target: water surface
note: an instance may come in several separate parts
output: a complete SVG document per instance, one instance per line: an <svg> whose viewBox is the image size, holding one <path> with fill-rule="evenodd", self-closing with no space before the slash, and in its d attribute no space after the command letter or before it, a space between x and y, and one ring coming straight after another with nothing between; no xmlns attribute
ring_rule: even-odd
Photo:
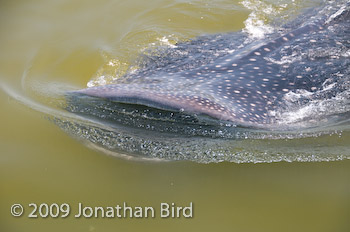
<svg viewBox="0 0 350 232"><path fill-rule="evenodd" d="M1 37L0 74L2 87L6 91L0 91L0 104L2 108L0 142L1 198L0 231L59 231L63 230L86 231L136 231L141 229L147 231L162 230L177 231L181 230L210 231L219 228L223 231L348 231L350 210L350 161L293 163L280 162L269 164L236 164L232 163L200 164L193 162L133 162L113 157L86 147L68 135L48 119L47 114L64 113L57 103L64 102L59 94L67 90L110 83L123 75L133 60L145 49L160 46L167 46L205 34L232 32L243 28L254 36L263 36L274 28L277 14L280 23L290 20L308 7L318 6L320 1L153 1L29 1L1 3L0 22ZM15 218L10 215L10 206L15 203L69 202L73 207L79 202L94 205L112 205L126 201L132 205L150 205L157 207L161 201L187 204L192 201L195 208L194 219L128 219L124 220L92 219L41 219ZM303 160L305 151L337 160L349 155L349 132L341 129L325 135L291 140L285 138L278 140L241 140L236 152L241 152L241 159L257 161L257 151L272 158L281 153Z"/></svg>

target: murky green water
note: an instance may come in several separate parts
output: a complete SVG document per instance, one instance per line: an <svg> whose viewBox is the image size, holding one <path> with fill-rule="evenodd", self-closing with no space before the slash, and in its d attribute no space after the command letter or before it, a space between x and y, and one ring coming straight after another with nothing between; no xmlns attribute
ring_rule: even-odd
<svg viewBox="0 0 350 232"><path fill-rule="evenodd" d="M319 5L319 1L262 1L186 1L182 0L122 1L9 1L0 3L0 81L6 84L6 91L0 91L1 118L0 123L0 231L204 231L350 231L350 161L302 163L242 164L227 163L211 164L199 164L192 162L137 162L118 159L90 149L73 139L47 119L46 115L29 108L8 95L21 96L25 102L51 106L50 93L73 86L81 89L87 85L101 84L100 76L104 76L103 81L108 82L125 71L130 62L144 48L171 43L204 34L235 31L244 27L249 28L248 17L254 21L273 19L275 13L283 20L292 17L306 7ZM125 202L131 206L153 206L156 211L156 218L112 218L74 218L79 202L92 206L114 206ZM72 211L68 218L27 218L32 208L28 207L29 203L70 204ZM163 202L186 206L193 201L193 218L159 218L159 205ZM319 149L328 144L336 144L340 154L345 154L349 145L349 133L345 132L318 139L312 138L310 144L317 144ZM15 202L24 205L24 215L18 218L11 215L10 208ZM289 151L303 149L299 142Z"/></svg>

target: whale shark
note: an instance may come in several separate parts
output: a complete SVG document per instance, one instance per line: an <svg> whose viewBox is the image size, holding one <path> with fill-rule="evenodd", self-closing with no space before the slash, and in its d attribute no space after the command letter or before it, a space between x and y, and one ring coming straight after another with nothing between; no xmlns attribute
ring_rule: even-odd
<svg viewBox="0 0 350 232"><path fill-rule="evenodd" d="M199 36L170 46L160 46L142 53L131 65L130 70L110 84L65 92L66 102L64 107L73 117L54 117L54 122L62 129L86 143L90 147L111 155L134 159L191 160L198 162L219 162L223 161L238 162L319 161L341 160L349 157L349 148L344 141L349 137L340 136L331 140L327 137L340 131L344 134L349 131L350 109L350 4L336 1L326 3L319 7L310 9L283 24L277 21L273 22L275 31L262 38L253 38L243 30L234 32ZM320 149L319 144L328 144ZM315 141L309 137L318 137Z"/></svg>
<svg viewBox="0 0 350 232"><path fill-rule="evenodd" d="M242 35L240 40L237 35L242 32L209 36L182 43L169 49L173 53L186 51L186 56L179 59L175 56L165 59L161 65L151 64L146 65L135 73L126 74L122 80L116 83L74 91L73 95L88 96L123 104L141 105L154 109L179 112L198 115L205 115L218 120L231 122L236 125L249 127L266 128L282 127L283 121L275 112L288 107L285 103L287 97L301 92L310 94L302 100L309 101L311 96L320 95L330 97L335 95L332 91L326 91L330 84L337 85L333 88L340 88L341 77L348 76L350 63L349 55L350 23L349 6L344 6L329 17L314 17L296 25L290 24L282 28L280 32L267 38L245 43ZM210 47L206 49L216 51L206 57L200 54L200 50L192 49L201 45ZM217 54L218 48L223 54ZM236 48L238 41L242 44Z"/></svg>
<svg viewBox="0 0 350 232"><path fill-rule="evenodd" d="M294 126L284 122L280 112L291 109L287 100L298 95L298 102L299 106L307 103L316 98L330 98L347 86L344 82L349 75L350 26L349 7L346 5L326 17L319 13L315 16L309 17L316 9L306 14L300 19L281 27L279 31L263 39L252 40L248 41L243 32L205 36L178 44L172 48L168 48L164 54L143 59L145 64L135 72L130 72L114 84L87 88L71 92L69 95L91 97L97 99L109 101L119 105L135 107L145 106L149 109L185 113L189 115L199 115L245 127L264 128L290 128Z"/></svg>

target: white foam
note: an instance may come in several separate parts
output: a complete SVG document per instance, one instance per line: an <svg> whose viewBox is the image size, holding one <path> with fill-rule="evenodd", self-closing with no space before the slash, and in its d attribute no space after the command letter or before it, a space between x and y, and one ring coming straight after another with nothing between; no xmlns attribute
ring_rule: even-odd
<svg viewBox="0 0 350 232"><path fill-rule="evenodd" d="M87 83L87 87L91 87L105 85L107 84L107 81L104 75L103 75L101 76L100 76L92 80L91 80Z"/></svg>
<svg viewBox="0 0 350 232"><path fill-rule="evenodd" d="M333 14L327 19L326 24L330 23L332 21L337 17L340 15L346 10L346 6L342 6L338 11Z"/></svg>
<svg viewBox="0 0 350 232"><path fill-rule="evenodd" d="M172 48L176 48L177 46L170 42L169 38L166 36L162 36L164 37L158 38L157 39L161 44Z"/></svg>
<svg viewBox="0 0 350 232"><path fill-rule="evenodd" d="M275 15L277 12L277 10L273 8L273 6L260 1L249 0L245 0L241 2L243 6L252 11L247 18L244 23L246 27L242 30L249 34L251 38L256 38L260 39L264 38L266 34L272 33L274 31L273 27L269 25L265 22L269 15Z"/></svg>
<svg viewBox="0 0 350 232"><path fill-rule="evenodd" d="M282 109L278 111L272 111L268 113L272 116L275 116L279 124L307 123L305 124L313 123L315 124L322 123L322 121L327 120L333 115L339 115L346 112L349 112L350 108L348 95L350 94L350 90L343 91L336 94L336 96L329 98L317 97L318 95L322 96L324 94L337 87L335 83L328 84L323 85L324 88L316 92L310 92L305 90L301 90L291 91L285 94L283 98L283 101L287 109ZM300 104L300 101L307 100L308 98L308 102Z"/></svg>

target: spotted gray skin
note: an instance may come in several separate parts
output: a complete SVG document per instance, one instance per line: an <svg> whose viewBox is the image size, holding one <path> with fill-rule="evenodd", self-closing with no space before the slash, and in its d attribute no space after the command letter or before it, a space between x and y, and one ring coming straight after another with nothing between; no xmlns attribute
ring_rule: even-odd
<svg viewBox="0 0 350 232"><path fill-rule="evenodd" d="M89 88L77 91L74 93L106 99L116 102L143 105L159 109L206 115L220 120L227 121L243 126L263 128L269 128L279 124L279 119L273 113L286 107L283 100L288 93L295 93L301 90L312 93L323 92L326 81L338 84L343 76L349 76L350 59L346 55L350 48L350 33L349 6L339 14L322 18L310 19L307 15L297 22L288 25L282 28L283 33L276 33L265 39L248 42L244 32L231 33L223 35L204 36L186 43L181 43L175 48L168 48L164 54L156 56L154 65L146 57L146 64L135 73L130 73L115 84ZM327 92L328 97L334 96L334 92Z"/></svg>

